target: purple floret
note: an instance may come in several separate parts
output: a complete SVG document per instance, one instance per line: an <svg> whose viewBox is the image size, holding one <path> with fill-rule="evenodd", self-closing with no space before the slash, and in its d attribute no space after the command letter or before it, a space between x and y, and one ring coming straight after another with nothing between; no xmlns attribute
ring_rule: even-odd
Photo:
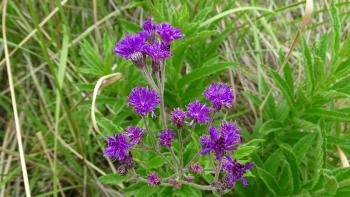
<svg viewBox="0 0 350 197"><path fill-rule="evenodd" d="M151 172L148 176L147 178L148 182L149 185L152 186L156 186L161 184L161 180L159 176L156 172Z"/></svg>
<svg viewBox="0 0 350 197"><path fill-rule="evenodd" d="M124 134L128 141L129 142L133 145L138 144L142 141L142 138L144 134L144 130L138 127L134 126L130 126L125 130Z"/></svg>
<svg viewBox="0 0 350 197"><path fill-rule="evenodd" d="M153 43L155 40L155 36L156 30L158 25L155 22L154 24L153 18L150 18L146 20L143 25L144 32L146 32L148 37L148 39L147 37L148 42Z"/></svg>
<svg viewBox="0 0 350 197"><path fill-rule="evenodd" d="M177 127L181 127L181 126L185 125L185 123L186 113L182 110L180 108L176 108L175 110L171 112L170 116L171 122L173 122Z"/></svg>
<svg viewBox="0 0 350 197"><path fill-rule="evenodd" d="M240 134L240 129L238 127L236 122L223 122L220 126L220 130L223 135L232 135L234 140L236 141L232 142L236 144L239 143L241 139Z"/></svg>
<svg viewBox="0 0 350 197"><path fill-rule="evenodd" d="M131 146L131 144L127 142L126 137L121 134L114 134L113 136L109 136L106 140L108 144L104 151L104 155L107 157L109 157L115 160L120 160L124 159L127 155L128 150Z"/></svg>
<svg viewBox="0 0 350 197"><path fill-rule="evenodd" d="M199 102L198 100L195 101L187 105L187 117L192 119L192 120L191 124L195 123L204 124L210 122L210 119L208 115L211 110L204 104Z"/></svg>
<svg viewBox="0 0 350 197"><path fill-rule="evenodd" d="M223 107L231 107L232 104L234 100L234 96L233 91L228 85L220 83L216 83L212 84L205 90L204 95L212 104L213 108L217 110L221 109Z"/></svg>
<svg viewBox="0 0 350 197"><path fill-rule="evenodd" d="M168 148L170 147L172 143L174 138L174 134L172 130L168 129L166 129L164 130L158 134L159 138L159 140L158 144L161 145L162 145Z"/></svg>
<svg viewBox="0 0 350 197"><path fill-rule="evenodd" d="M166 45L170 45L173 40L179 39L183 37L184 36L179 28L173 28L171 24L167 23L163 23L157 26L157 32L161 38L163 43Z"/></svg>
<svg viewBox="0 0 350 197"><path fill-rule="evenodd" d="M152 63L156 65L160 65L161 60L162 60L171 56L172 55L169 49L158 41L157 40L150 44L146 44L143 49L146 55L147 54L152 59Z"/></svg>
<svg viewBox="0 0 350 197"><path fill-rule="evenodd" d="M227 155L227 151L233 151L237 149L237 148L233 146L236 145L240 140L240 136L236 132L236 130L231 130L223 131L222 128L218 131L213 125L209 129L210 133L210 137L207 135L202 135L200 139L200 142L202 146L202 151L201 149L200 154L207 154L211 152L215 154L217 160L221 160L223 156Z"/></svg>
<svg viewBox="0 0 350 197"><path fill-rule="evenodd" d="M143 53L143 48L146 43L147 38L147 34L144 32L140 32L142 33L134 34L130 34L126 35L124 39L120 40L116 45L114 49L114 52L128 60L132 58L135 54L142 53Z"/></svg>
<svg viewBox="0 0 350 197"><path fill-rule="evenodd" d="M194 163L190 165L189 170L191 173L194 173L198 174L203 172L203 168L200 164L196 163Z"/></svg>
<svg viewBox="0 0 350 197"><path fill-rule="evenodd" d="M223 181L226 188L232 188L238 180L242 182L243 185L248 185L248 182L243 177L244 174L249 170L254 167L255 164L253 163L247 164L247 165L239 163L239 162L235 160L229 155L227 155L225 159L222 162L222 167L226 172L227 170L227 174L224 176Z"/></svg>
<svg viewBox="0 0 350 197"><path fill-rule="evenodd" d="M133 107L134 108L134 112L140 115L145 116L149 113L151 113L152 117L154 116L154 111L155 107L159 104L159 97L154 90L150 89L147 88L149 87L137 87L133 89L129 95L128 100L129 98L129 106Z"/></svg>

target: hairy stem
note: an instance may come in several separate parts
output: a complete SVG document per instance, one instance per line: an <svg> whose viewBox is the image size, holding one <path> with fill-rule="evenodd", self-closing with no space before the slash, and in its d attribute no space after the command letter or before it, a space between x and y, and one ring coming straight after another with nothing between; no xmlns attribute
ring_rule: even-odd
<svg viewBox="0 0 350 197"><path fill-rule="evenodd" d="M219 164L220 165L216 167L215 173L214 182L217 182L219 177L220 172L222 167L221 163L222 159L220 159Z"/></svg>
<svg viewBox="0 0 350 197"><path fill-rule="evenodd" d="M160 112L162 124L162 129L166 129L167 128L166 117L164 102L164 82L161 80L164 80L164 76L163 78L162 75L165 75L160 71L156 73L157 83L158 81L158 87L160 91Z"/></svg>
<svg viewBox="0 0 350 197"><path fill-rule="evenodd" d="M179 169L180 167L180 172L181 176L179 177L182 177L183 173L183 148L184 142L182 137L182 133L183 129L177 129L179 138L180 152L180 165Z"/></svg>
<svg viewBox="0 0 350 197"><path fill-rule="evenodd" d="M145 126L146 130L150 137L151 141L151 143L154 149L157 149L155 141L155 137L154 137L153 133L150 132L150 128L149 127L145 116L142 116L143 122Z"/></svg>

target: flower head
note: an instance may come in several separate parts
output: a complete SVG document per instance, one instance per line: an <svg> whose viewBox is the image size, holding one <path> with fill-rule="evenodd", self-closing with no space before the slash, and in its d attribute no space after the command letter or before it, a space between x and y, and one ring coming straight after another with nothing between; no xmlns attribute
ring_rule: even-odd
<svg viewBox="0 0 350 197"><path fill-rule="evenodd" d="M104 153L105 156L116 160L120 160L124 159L127 155L128 150L131 146L131 144L127 142L126 137L121 134L114 134L113 136L109 136L106 140L107 140L108 146L105 148Z"/></svg>
<svg viewBox="0 0 350 197"><path fill-rule="evenodd" d="M161 180L159 176L156 172L152 172L148 175L147 180L148 178L148 184L151 186L156 186L161 184Z"/></svg>
<svg viewBox="0 0 350 197"><path fill-rule="evenodd" d="M254 163L247 164L247 165L239 163L239 162L235 160L229 155L228 156L227 154L226 159L223 160L221 165L224 170L228 173L224 176L223 181L226 188L230 188L234 186L238 179L239 180L241 181L243 185L248 185L247 181L243 177L243 175L255 165Z"/></svg>
<svg viewBox="0 0 350 197"><path fill-rule="evenodd" d="M159 69L159 67L161 64L161 60L162 60L171 56L172 55L169 49L165 48L167 47L165 46L158 41L157 40L150 44L146 44L143 49L146 55L147 54L152 60L152 65L154 69Z"/></svg>
<svg viewBox="0 0 350 197"><path fill-rule="evenodd" d="M172 130L168 129L166 129L164 130L158 134L159 138L159 140L158 144L161 145L162 145L169 148L170 147L172 143L174 138L174 134Z"/></svg>
<svg viewBox="0 0 350 197"><path fill-rule="evenodd" d="M180 108L176 108L175 110L171 112L170 117L171 121L179 127L183 126L185 123L186 113L182 110Z"/></svg>
<svg viewBox="0 0 350 197"><path fill-rule="evenodd" d="M128 98L129 100L129 106L130 106L134 108L134 112L143 116L147 116L147 113L151 113L152 116L154 116L154 109L159 103L159 97L154 90L150 89L147 88L149 87L135 87L131 92Z"/></svg>
<svg viewBox="0 0 350 197"><path fill-rule="evenodd" d="M163 23L157 26L157 32L161 38L163 43L166 45L170 45L173 40L179 39L183 37L184 36L180 30L179 28L173 28L171 24L167 23Z"/></svg>
<svg viewBox="0 0 350 197"><path fill-rule="evenodd" d="M208 115L211 110L204 104L199 102L198 100L195 101L187 105L187 117L192 119L192 123L197 123L202 124L210 122L210 119Z"/></svg>
<svg viewBox="0 0 350 197"><path fill-rule="evenodd" d="M151 43L153 43L155 41L155 37L156 29L158 25L155 22L154 24L153 18L150 18L146 20L143 25L144 32L148 33L147 34L147 41Z"/></svg>
<svg viewBox="0 0 350 197"><path fill-rule="evenodd" d="M139 144L141 141L144 134L144 130L138 127L134 126L130 126L125 130L124 134L127 139L132 145Z"/></svg>
<svg viewBox="0 0 350 197"><path fill-rule="evenodd" d="M241 139L240 134L240 129L238 127L236 122L223 122L220 126L220 131L225 135L232 135L232 139L234 140L232 143L236 144L240 142Z"/></svg>
<svg viewBox="0 0 350 197"><path fill-rule="evenodd" d="M239 142L239 136L236 132L232 130L231 132L223 132L222 127L219 131L213 126L212 125L209 129L210 133L210 137L207 135L202 135L200 139L200 142L202 146L202 150L200 152L202 155L207 154L210 152L214 152L217 160L221 160L222 157L226 155L227 151L233 151L237 149L234 145Z"/></svg>
<svg viewBox="0 0 350 197"><path fill-rule="evenodd" d="M119 164L120 162L121 166L124 166L128 169L130 169L134 167L134 162L132 154L129 152L124 158L119 161Z"/></svg>
<svg viewBox="0 0 350 197"><path fill-rule="evenodd" d="M221 109L221 107L230 107L232 104L234 99L234 95L232 90L228 85L220 83L215 83L213 84L212 84L205 90L204 95L209 101L211 101L213 107L217 110Z"/></svg>
<svg viewBox="0 0 350 197"><path fill-rule="evenodd" d="M203 168L200 164L196 163L192 163L189 167L189 171L192 173L197 173L198 174L203 172Z"/></svg>
<svg viewBox="0 0 350 197"><path fill-rule="evenodd" d="M116 53L127 60L130 60L135 64L140 67L143 67L145 64L145 57L143 54L143 49L147 39L147 33L143 32L140 33L131 35L130 34L126 35L126 37L117 43L114 49L115 54Z"/></svg>

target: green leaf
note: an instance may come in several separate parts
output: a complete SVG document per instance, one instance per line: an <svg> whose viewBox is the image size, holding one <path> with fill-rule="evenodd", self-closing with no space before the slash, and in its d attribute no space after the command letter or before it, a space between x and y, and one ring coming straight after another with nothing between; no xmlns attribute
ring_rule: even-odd
<svg viewBox="0 0 350 197"><path fill-rule="evenodd" d="M145 165L146 169L157 169L161 167L162 165L163 167L164 161L161 157L157 156L154 156L154 157L149 160L150 161L145 161L144 167Z"/></svg>
<svg viewBox="0 0 350 197"><path fill-rule="evenodd" d="M234 153L233 157L238 160L242 160L241 159L248 156L257 150L259 148L256 146L240 146Z"/></svg>
<svg viewBox="0 0 350 197"><path fill-rule="evenodd" d="M294 94L293 90L289 87L287 82L284 80L282 78L276 71L271 70L271 74L276 84L279 88L287 101L291 109L294 109L295 107L294 98Z"/></svg>
<svg viewBox="0 0 350 197"><path fill-rule="evenodd" d="M103 176L102 176L98 178L101 182L105 184L116 185L123 182L124 181L128 180L128 177L126 176L121 176L117 174L108 174Z"/></svg>
<svg viewBox="0 0 350 197"><path fill-rule="evenodd" d="M311 115L327 119L338 121L343 121L350 122L350 113L345 111L343 111L340 109L331 110L327 110L319 108L315 109L311 109L305 112L306 115Z"/></svg>
<svg viewBox="0 0 350 197"><path fill-rule="evenodd" d="M314 137L315 139L315 135L314 133L310 133L302 138L294 145L292 150L295 155L297 163L300 164L300 163L305 157L307 153L311 147L313 143Z"/></svg>
<svg viewBox="0 0 350 197"><path fill-rule="evenodd" d="M276 181L275 177L268 172L263 169L259 167L257 167L257 170L259 178L263 181L269 191L271 192L273 196L277 196L277 195L279 191L279 186Z"/></svg>
<svg viewBox="0 0 350 197"><path fill-rule="evenodd" d="M279 131L283 129L283 126L281 122L276 120L268 120L268 121L264 123L262 127L260 128L259 133L266 135L273 132Z"/></svg>
<svg viewBox="0 0 350 197"><path fill-rule="evenodd" d="M224 70L228 68L233 68L237 66L237 64L232 62L222 62L224 63L219 63L208 66L202 67L199 68L194 70L181 78L178 82L179 87L182 87L196 80L203 78L208 78L208 76L212 74L217 73Z"/></svg>
<svg viewBox="0 0 350 197"><path fill-rule="evenodd" d="M200 27L205 27L203 26L209 25L214 22L228 15L230 15L236 12L238 12L250 10L257 10L267 12L274 12L268 9L257 7L238 7L240 8L235 8L228 10L222 12L216 15L211 18L210 18L201 24Z"/></svg>
<svg viewBox="0 0 350 197"><path fill-rule="evenodd" d="M118 20L125 31L135 33L141 31L141 29L139 25L132 22L129 21L131 20L127 20L120 18L118 18Z"/></svg>

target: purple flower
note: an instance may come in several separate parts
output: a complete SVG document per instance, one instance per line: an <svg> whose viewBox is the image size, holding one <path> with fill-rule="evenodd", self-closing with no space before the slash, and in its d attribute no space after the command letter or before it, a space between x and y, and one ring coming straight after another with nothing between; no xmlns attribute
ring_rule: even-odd
<svg viewBox="0 0 350 197"><path fill-rule="evenodd" d="M180 108L176 108L175 110L171 112L170 117L171 121L179 127L183 126L185 123L186 113L182 110Z"/></svg>
<svg viewBox="0 0 350 197"><path fill-rule="evenodd" d="M168 46L170 45L173 40L179 39L183 37L184 36L179 28L173 28L171 24L167 23L163 23L157 26L157 32L161 38L163 43Z"/></svg>
<svg viewBox="0 0 350 197"><path fill-rule="evenodd" d="M215 127L211 126L209 129L210 133L210 137L207 135L202 135L200 139L200 142L202 146L202 151L201 149L200 154L207 154L210 152L214 152L217 160L221 160L222 157L225 156L227 151L233 151L237 149L237 148L233 146L239 141L239 134L237 140L237 135L236 133L232 131L227 133L222 131L222 128L219 132Z"/></svg>
<svg viewBox="0 0 350 197"><path fill-rule="evenodd" d="M192 173L197 173L198 174L203 172L203 168L200 164L196 163L194 163L189 166L189 171Z"/></svg>
<svg viewBox="0 0 350 197"><path fill-rule="evenodd" d="M168 180L168 183L173 187L177 189L181 188L181 183L178 181L170 177Z"/></svg>
<svg viewBox="0 0 350 197"><path fill-rule="evenodd" d="M232 135L234 140L236 141L232 142L236 144L239 143L241 139L240 134L240 129L238 127L236 122L223 122L220 126L221 133L223 133L225 135Z"/></svg>
<svg viewBox="0 0 350 197"><path fill-rule="evenodd" d="M133 144L131 145L139 144L141 142L144 132L144 130L138 127L134 126L130 126L125 130L124 135L127 139L129 143Z"/></svg>
<svg viewBox="0 0 350 197"><path fill-rule="evenodd" d="M226 188L230 188L234 186L238 179L239 180L241 181L243 185L248 185L247 181L242 176L256 164L252 163L245 165L240 163L235 160L229 155L228 156L227 154L226 159L223 160L221 165L224 170L228 173L224 176L223 181Z"/></svg>
<svg viewBox="0 0 350 197"><path fill-rule="evenodd" d="M170 147L172 143L174 138L174 134L172 130L168 129L166 129L164 130L158 134L159 138L159 140L158 144L161 145L162 145L168 148Z"/></svg>
<svg viewBox="0 0 350 197"><path fill-rule="evenodd" d="M191 124L196 123L202 124L210 122L210 119L208 115L211 110L204 104L201 103L197 100L187 105L187 117L192 119L192 120Z"/></svg>
<svg viewBox="0 0 350 197"><path fill-rule="evenodd" d="M126 137L121 134L115 134L112 136L110 136L106 138L108 145L104 151L104 155L107 157L109 157L116 160L120 160L124 159L127 155L127 152L128 150L131 146L131 144L127 142Z"/></svg>
<svg viewBox="0 0 350 197"><path fill-rule="evenodd" d="M161 64L161 60L169 57L172 55L169 49L168 49L162 44L160 42L156 40L151 44L146 44L143 49L146 55L147 54L152 60L152 65L154 69L159 69L159 67Z"/></svg>
<svg viewBox="0 0 350 197"><path fill-rule="evenodd" d="M232 105L234 98L233 90L231 89L230 88L228 85L220 83L216 83L212 84L205 90L204 95L209 101L211 101L213 107L217 110L221 109L221 107L229 107Z"/></svg>
<svg viewBox="0 0 350 197"><path fill-rule="evenodd" d="M154 24L153 18L150 18L146 20L143 25L144 32L147 33L147 40L151 43L153 43L155 40L155 36L156 30L158 25L155 22Z"/></svg>
<svg viewBox="0 0 350 197"><path fill-rule="evenodd" d="M132 154L129 152L124 158L119 161L119 164L120 162L121 166L125 166L128 170L129 169L134 167L134 162Z"/></svg>
<svg viewBox="0 0 350 197"><path fill-rule="evenodd" d="M149 87L135 87L131 92L128 98L129 100L129 106L130 106L134 108L134 112L143 116L145 116L150 112L153 118L154 114L154 109L159 103L159 97L154 90L150 89L147 88Z"/></svg>
<svg viewBox="0 0 350 197"><path fill-rule="evenodd" d="M151 186L156 186L161 184L161 180L159 176L156 172L152 172L148 175L147 180L148 178L148 184Z"/></svg>
<svg viewBox="0 0 350 197"><path fill-rule="evenodd" d="M158 25L155 23L154 24L153 18L149 18L144 22L143 27L144 31L150 32L155 31Z"/></svg>
<svg viewBox="0 0 350 197"><path fill-rule="evenodd" d="M143 32L139 32L141 33L130 35L131 34L126 35L126 37L117 43L114 49L115 54L116 53L127 60L130 60L135 64L140 67L146 66L145 65L145 57L143 53L143 49L147 39L147 33Z"/></svg>

